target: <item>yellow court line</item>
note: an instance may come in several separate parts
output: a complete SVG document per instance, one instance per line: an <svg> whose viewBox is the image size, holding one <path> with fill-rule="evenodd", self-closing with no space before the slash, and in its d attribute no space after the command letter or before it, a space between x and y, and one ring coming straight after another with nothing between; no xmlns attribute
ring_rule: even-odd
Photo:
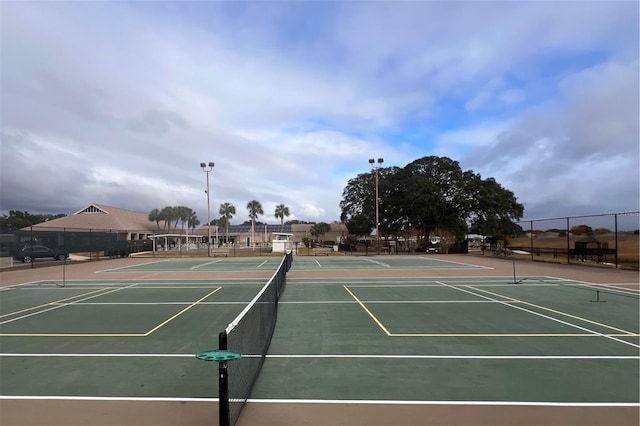
<svg viewBox="0 0 640 426"><path fill-rule="evenodd" d="M220 290L223 287L219 287L214 290L198 300L171 317L144 334L144 336L148 336L176 318L184 313L199 303L207 298L211 295Z"/></svg>
<svg viewBox="0 0 640 426"><path fill-rule="evenodd" d="M480 333L476 334L468 333L456 333L458 334L440 333L394 333L389 335L392 337L601 337L601 335L590 333L528 333L530 334L522 333L518 334L510 333L496 333L486 334ZM639 334L632 335L628 334L605 334L605 336L614 337L636 337L640 336Z"/></svg>
<svg viewBox="0 0 640 426"><path fill-rule="evenodd" d="M541 309L562 315L568 317L596 325L602 327L621 332L622 333L627 336L632 336L637 335L636 333L611 326L570 314L542 306L527 302L504 295L492 292L468 285L464 287L469 288L495 296L504 298L511 302L516 302L520 303Z"/></svg>
<svg viewBox="0 0 640 426"><path fill-rule="evenodd" d="M36 306L28 308L18 311L11 312L6 314L0 315L0 318L5 318L3 317L11 316L49 306L54 305L63 304L67 301L89 295L109 289L110 288L100 288L100 289L78 295L50 302Z"/></svg>
<svg viewBox="0 0 640 426"><path fill-rule="evenodd" d="M368 314L388 336L391 336L391 334L385 327L374 315L355 295L347 286L343 286L345 289L357 302Z"/></svg>

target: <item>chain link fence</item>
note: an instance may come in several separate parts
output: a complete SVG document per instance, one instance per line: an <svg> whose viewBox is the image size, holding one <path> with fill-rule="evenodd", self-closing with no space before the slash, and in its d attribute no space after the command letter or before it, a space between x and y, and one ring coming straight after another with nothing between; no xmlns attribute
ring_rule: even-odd
<svg viewBox="0 0 640 426"><path fill-rule="evenodd" d="M569 264L594 264L635 269L639 269L639 252L638 219L640 211L627 212L528 220L517 222L524 232L524 235L510 236L507 241L507 248L515 257Z"/></svg>

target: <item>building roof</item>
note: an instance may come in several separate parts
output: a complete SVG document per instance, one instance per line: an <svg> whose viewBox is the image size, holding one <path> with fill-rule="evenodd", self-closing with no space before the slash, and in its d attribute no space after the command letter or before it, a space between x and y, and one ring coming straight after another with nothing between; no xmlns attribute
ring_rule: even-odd
<svg viewBox="0 0 640 426"><path fill-rule="evenodd" d="M164 225L162 221L159 228L155 222L149 221L149 214L95 203L87 205L71 215L43 222L33 226L33 230L49 230L54 229L77 230L114 231L124 231L144 234L172 232L164 229ZM281 233L293 234L303 236L307 234L313 224L256 224L255 235ZM334 223L330 225L330 230L324 235L324 239L329 240L345 237L349 234L346 225ZM247 224L229 225L229 235L251 234L251 225ZM185 234L193 234L206 236L208 232L206 223L195 230L185 230ZM226 233L226 228L211 225L211 233L217 232L221 235Z"/></svg>
<svg viewBox="0 0 640 426"><path fill-rule="evenodd" d="M149 214L100 204L93 203L88 205L71 215L43 222L33 226L34 229L58 228L89 230L87 229L104 230L133 231L141 231L148 232L157 230L157 224L148 220Z"/></svg>

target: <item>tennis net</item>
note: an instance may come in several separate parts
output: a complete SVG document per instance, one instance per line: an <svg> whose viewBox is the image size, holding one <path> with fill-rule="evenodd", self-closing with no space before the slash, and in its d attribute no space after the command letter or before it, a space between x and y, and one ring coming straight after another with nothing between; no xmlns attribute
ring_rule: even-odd
<svg viewBox="0 0 640 426"><path fill-rule="evenodd" d="M288 252L283 258L277 270L268 282L240 314L219 335L219 349L236 351L242 354L241 358L230 362L226 364L226 369L221 369L219 380L219 425L224 426L231 426L235 425L248 398L264 362L275 328L277 316L278 301L285 288L287 272L290 268L293 260L292 253Z"/></svg>

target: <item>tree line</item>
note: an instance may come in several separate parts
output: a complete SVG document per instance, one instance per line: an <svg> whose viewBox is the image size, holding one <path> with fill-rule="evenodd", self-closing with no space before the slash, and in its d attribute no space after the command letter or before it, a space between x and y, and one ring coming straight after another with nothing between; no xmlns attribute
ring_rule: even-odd
<svg viewBox="0 0 640 426"><path fill-rule="evenodd" d="M189 229L195 230L200 223L195 212L190 208L183 206L168 206L161 209L153 209L149 214L149 221L156 223L159 230L161 221L165 230L175 229L180 222L184 228L185 223ZM229 202L225 202L220 205L219 212L219 218L212 219L209 225L226 228L226 237L228 242L228 233L231 220L237 213L236 207ZM264 215L264 210L260 202L256 200L251 200L246 205L252 227L252 240L255 240L255 229L256 221L259 216ZM275 209L275 217L280 219L281 223L281 230L284 226L284 218L290 216L290 211L288 207L283 204L278 204Z"/></svg>
<svg viewBox="0 0 640 426"><path fill-rule="evenodd" d="M10 210L8 215L4 214L0 217L0 229L7 230L17 230L45 222L51 220L67 216L64 214L32 214L26 211Z"/></svg>
<svg viewBox="0 0 640 426"><path fill-rule="evenodd" d="M515 222L523 216L524 206L518 202L513 192L503 187L492 177L484 179L478 174L470 170L463 171L458 162L447 157L427 156L409 163L404 167L381 167L372 172L362 173L349 181L343 192L343 197L340 203L341 219L347 226L351 234L368 235L376 228L375 174L378 173L379 232L382 237L399 236L419 236L424 244L430 235L446 232L452 234L461 240L466 233L477 233L485 235L498 235L502 239L511 234L523 231Z"/></svg>

